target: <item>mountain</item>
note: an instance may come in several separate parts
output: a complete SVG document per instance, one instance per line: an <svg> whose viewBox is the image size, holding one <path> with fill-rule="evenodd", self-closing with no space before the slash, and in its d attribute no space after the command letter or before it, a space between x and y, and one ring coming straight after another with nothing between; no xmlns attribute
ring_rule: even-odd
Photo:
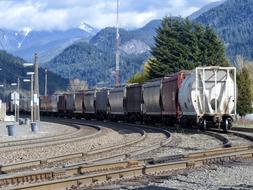
<svg viewBox="0 0 253 190"><path fill-rule="evenodd" d="M103 51L95 46L86 42L77 42L65 49L64 51L49 62L43 65L43 67L47 68L63 77L72 79L77 78L84 80L88 82L89 87L100 85L105 86L111 86L114 82L114 70L115 64L114 53L107 51ZM121 76L124 82L133 74L141 69L140 63L144 60L138 60L138 57L134 56L130 58L121 55L121 70L122 68Z"/></svg>
<svg viewBox="0 0 253 190"><path fill-rule="evenodd" d="M114 82L115 58L115 46L116 42L115 38L116 34L116 29L112 27L108 27L101 30L87 42L84 41L75 43L67 48L61 53L43 66L65 78L79 78L87 81L90 87L92 87L101 84L108 86L112 85ZM140 29L128 31L124 29L119 29L120 37L120 54L121 61L120 63L122 84L131 76L142 69L143 64L150 55L151 48L154 42L153 37L156 33L155 29L160 25L161 20L154 20L149 23Z"/></svg>
<svg viewBox="0 0 253 190"><path fill-rule="evenodd" d="M89 81L89 86L93 86L99 82L103 81L107 78L110 78L110 74L109 70L111 69L112 63L111 55L107 53L103 52L94 46L86 42L79 42L72 45L67 48L61 53L49 62L42 66L47 68L53 72L57 73L61 76L67 78L77 78Z"/></svg>
<svg viewBox="0 0 253 190"><path fill-rule="evenodd" d="M7 53L6 51L0 51L0 84L3 84L8 87L2 88L0 88L0 94L2 95L8 91L9 90L13 90L16 88L14 87L10 87L10 84L15 82L17 81L17 77L20 77L22 82L22 77L28 78L30 77L26 76L26 72L31 71L31 68L24 68L22 64L25 62L22 58L17 57ZM50 81L48 84L48 91L50 94L58 90L66 89L68 84L68 80L62 78L51 72L48 72L48 81ZM44 91L44 70L40 68L39 71L40 91L42 95ZM30 84L20 82L22 83L20 84L22 88L27 90L30 91Z"/></svg>
<svg viewBox="0 0 253 190"><path fill-rule="evenodd" d="M253 59L253 50L252 52L253 46L253 0L228 0L219 6L209 10L198 17L193 21L209 26L215 30L224 42L226 46L227 50L227 54L231 60L235 59L236 55L241 55L245 58L251 60Z"/></svg>
<svg viewBox="0 0 253 190"><path fill-rule="evenodd" d="M200 16L204 13L214 8L219 6L225 2L225 0L220 0L222 1L213 2L206 5L202 8L192 14L188 17L190 20L193 20Z"/></svg>
<svg viewBox="0 0 253 190"><path fill-rule="evenodd" d="M130 43L131 44L136 47L140 47L138 45L134 45L138 42L142 43L141 44L146 50L140 52L148 52L151 46L153 45L154 41L154 37L156 34L156 28L158 28L161 22L161 20L152 20L152 21L148 23L143 27L139 29L128 31L124 29L120 29L119 31L120 35L120 44L123 48L127 43L129 48ZM97 33L94 37L91 38L90 43L94 45L100 49L106 51L115 51L115 47L116 41L115 37L116 35L116 29L112 27L108 27L104 29L103 29ZM125 53L129 54L129 52L125 50L124 54ZM141 50L137 50L138 53Z"/></svg>
<svg viewBox="0 0 253 190"><path fill-rule="evenodd" d="M97 29L88 24L84 22L81 22L78 28L86 32L91 35L94 35L98 32Z"/></svg>
<svg viewBox="0 0 253 190"><path fill-rule="evenodd" d="M96 34L97 30L91 26L83 22L82 21L78 28L69 29L64 31L54 30L56 31L34 31L28 27L24 28L19 31L14 31L3 29L0 30L0 49L3 49L17 56L21 57L25 59L30 60L34 53L37 52L40 56L41 63L48 61L64 50L64 49L78 40L84 40L88 41L92 36Z"/></svg>

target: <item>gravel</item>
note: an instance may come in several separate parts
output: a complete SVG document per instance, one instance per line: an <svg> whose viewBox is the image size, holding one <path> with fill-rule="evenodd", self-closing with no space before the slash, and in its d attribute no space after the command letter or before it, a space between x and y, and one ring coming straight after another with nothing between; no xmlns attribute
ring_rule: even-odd
<svg viewBox="0 0 253 190"><path fill-rule="evenodd" d="M252 142L244 138L236 136L237 135L229 134L219 134L221 135L228 139L229 139L230 143L231 141L232 146L237 146L248 145L252 145ZM253 136L253 134L247 133Z"/></svg>
<svg viewBox="0 0 253 190"><path fill-rule="evenodd" d="M203 150L214 148L221 146L222 142L213 137L206 135L202 134L178 133L174 132L176 133L171 133L172 137L172 141L167 145L156 150L134 157L135 158L141 158L154 157L158 157L174 155Z"/></svg>
<svg viewBox="0 0 253 190"><path fill-rule="evenodd" d="M140 137L140 134L127 131L127 130L123 131L119 131L122 133L120 135L119 132L110 129L106 129L107 133L102 133L98 137L94 138L86 139L82 141L78 142L62 143L64 144L55 145L51 145L44 147L31 148L27 149L23 149L7 152L1 152L0 157L0 163L3 164L7 164L24 161L30 160L34 160L43 158L47 158L57 156L74 153L79 152L86 152L97 149L109 146L120 144L122 144L122 142L127 142L136 138Z"/></svg>
<svg viewBox="0 0 253 190"><path fill-rule="evenodd" d="M214 165L206 166L193 170L172 172L167 174L165 173L161 175L151 176L146 176L142 178L138 178L124 181L115 182L114 184L106 185L102 187L98 187L93 189L109 189L124 190L128 189L141 190L166 190L164 189L173 190L253 190L253 161L246 161L240 162L227 164L223 165Z"/></svg>

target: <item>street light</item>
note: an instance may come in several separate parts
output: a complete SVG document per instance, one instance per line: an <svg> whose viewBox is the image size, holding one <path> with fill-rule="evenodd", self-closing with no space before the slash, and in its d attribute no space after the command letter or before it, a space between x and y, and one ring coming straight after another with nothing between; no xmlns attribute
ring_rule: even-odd
<svg viewBox="0 0 253 190"><path fill-rule="evenodd" d="M29 79L23 79L23 82L31 82L31 80Z"/></svg>
<svg viewBox="0 0 253 190"><path fill-rule="evenodd" d="M2 85L1 83L0 87L4 87L3 83Z"/></svg>
<svg viewBox="0 0 253 190"><path fill-rule="evenodd" d="M31 75L31 94L32 98L31 109L32 107L31 113L32 111L31 117L32 123L35 119L36 123L38 121L39 123L40 119L40 115L39 102L39 81L38 70L39 72L38 65L38 57L37 53L35 53L34 58L34 63L24 63L23 65L24 67L33 66L34 68L34 72L29 72L26 74Z"/></svg>
<svg viewBox="0 0 253 190"><path fill-rule="evenodd" d="M34 64L32 63L23 63L24 68L25 67L34 66Z"/></svg>

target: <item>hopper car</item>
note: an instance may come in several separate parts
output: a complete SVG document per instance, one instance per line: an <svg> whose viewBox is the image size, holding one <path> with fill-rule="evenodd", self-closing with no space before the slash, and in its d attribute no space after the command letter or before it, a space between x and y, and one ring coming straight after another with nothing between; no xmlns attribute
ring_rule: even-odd
<svg viewBox="0 0 253 190"><path fill-rule="evenodd" d="M178 124L184 127L193 127L205 129L212 127L222 128L226 132L231 126L236 114L236 99L237 95L236 76L236 69L233 67L224 67L213 66L209 67L198 67L191 71L183 71L157 79L145 82L144 84L129 84L122 86L109 89L96 89L79 92L44 97L40 96L40 106L41 114L48 115L83 118L90 119L119 121L119 120L133 123L137 121L147 123L153 123L162 122L169 125Z"/></svg>

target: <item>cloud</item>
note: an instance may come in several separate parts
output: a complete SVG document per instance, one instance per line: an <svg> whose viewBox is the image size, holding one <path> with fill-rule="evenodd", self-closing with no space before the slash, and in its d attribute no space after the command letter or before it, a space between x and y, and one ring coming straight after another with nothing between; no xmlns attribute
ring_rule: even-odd
<svg viewBox="0 0 253 190"><path fill-rule="evenodd" d="M116 7L116 0L64 0L60 1L52 0L0 0L0 28L6 28L16 30L26 27L30 27L35 30L56 30L54 29L64 30L70 28L77 27L81 21L86 22L95 27L100 28L108 26L114 26L116 21L115 17ZM151 20L161 18L168 15L179 16L187 16L205 4L216 0L121 0L120 5L120 26L128 28L139 27Z"/></svg>

